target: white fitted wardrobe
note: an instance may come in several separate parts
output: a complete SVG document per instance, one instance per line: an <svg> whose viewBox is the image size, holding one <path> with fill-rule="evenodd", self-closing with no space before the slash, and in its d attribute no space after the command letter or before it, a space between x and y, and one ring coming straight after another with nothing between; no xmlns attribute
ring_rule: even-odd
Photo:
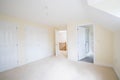
<svg viewBox="0 0 120 80"><path fill-rule="evenodd" d="M16 67L18 64L18 45L17 30L17 25L12 23L1 21L0 22L0 72L6 70Z"/></svg>

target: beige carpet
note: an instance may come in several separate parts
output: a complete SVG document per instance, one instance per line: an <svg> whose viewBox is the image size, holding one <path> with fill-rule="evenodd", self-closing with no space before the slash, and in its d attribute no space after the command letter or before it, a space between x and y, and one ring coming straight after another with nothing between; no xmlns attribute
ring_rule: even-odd
<svg viewBox="0 0 120 80"><path fill-rule="evenodd" d="M59 57L52 57L40 60L36 62L35 62L19 67L12 70L7 71L2 73L0 73L0 80L118 80L115 73L112 68L104 67L95 65L82 62L76 62L70 61L62 57L58 56Z"/></svg>

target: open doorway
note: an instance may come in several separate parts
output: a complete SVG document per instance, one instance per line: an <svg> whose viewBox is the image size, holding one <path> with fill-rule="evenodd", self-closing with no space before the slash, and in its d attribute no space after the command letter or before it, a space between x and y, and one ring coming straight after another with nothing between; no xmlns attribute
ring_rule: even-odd
<svg viewBox="0 0 120 80"><path fill-rule="evenodd" d="M61 55L67 58L68 57L67 50L67 31L65 30L56 30L55 35L56 33L56 56Z"/></svg>
<svg viewBox="0 0 120 80"><path fill-rule="evenodd" d="M94 63L94 41L93 37L94 39L93 26L91 25L85 25L83 26L79 26L77 27L78 41L78 60L81 61L92 63Z"/></svg>

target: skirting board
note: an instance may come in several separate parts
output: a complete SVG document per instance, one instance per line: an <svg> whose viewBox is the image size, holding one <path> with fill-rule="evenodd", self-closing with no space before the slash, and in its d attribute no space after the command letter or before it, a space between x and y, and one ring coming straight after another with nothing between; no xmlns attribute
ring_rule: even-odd
<svg viewBox="0 0 120 80"><path fill-rule="evenodd" d="M113 67L113 68L117 75L119 79L120 80L120 73L117 67Z"/></svg>
<svg viewBox="0 0 120 80"><path fill-rule="evenodd" d="M102 66L109 67L113 68L113 65L110 65L98 63L93 63L96 65Z"/></svg>

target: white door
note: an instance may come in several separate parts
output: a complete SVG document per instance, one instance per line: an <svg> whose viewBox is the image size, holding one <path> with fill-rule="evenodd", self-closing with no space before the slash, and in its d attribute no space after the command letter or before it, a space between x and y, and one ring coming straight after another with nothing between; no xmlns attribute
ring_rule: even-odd
<svg viewBox="0 0 120 80"><path fill-rule="evenodd" d="M55 30L55 43L56 51L56 55L57 57L60 52L59 47L59 31L57 30Z"/></svg>
<svg viewBox="0 0 120 80"><path fill-rule="evenodd" d="M17 44L18 44L17 41L17 30L16 25L12 24L13 23L4 22L0 21L0 72L13 68L17 66L18 64L18 59Z"/></svg>
<svg viewBox="0 0 120 80"><path fill-rule="evenodd" d="M85 45L86 39L85 41L86 37L86 34L85 36L86 29L83 27L78 27L78 31L77 29L78 35L78 60L79 60L85 57L86 55Z"/></svg>

